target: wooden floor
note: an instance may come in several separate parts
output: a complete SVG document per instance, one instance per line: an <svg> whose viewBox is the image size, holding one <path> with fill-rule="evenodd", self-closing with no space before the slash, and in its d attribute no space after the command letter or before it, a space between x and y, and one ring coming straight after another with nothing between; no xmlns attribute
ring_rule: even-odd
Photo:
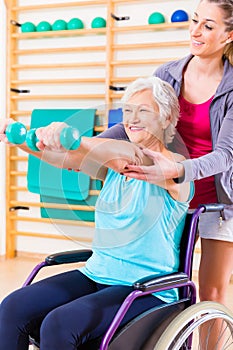
<svg viewBox="0 0 233 350"><path fill-rule="evenodd" d="M41 261L41 258L16 257L18 258L6 260L2 258L0 261L0 301L8 294L15 289L20 288L28 275L35 266L35 265ZM68 265L48 267L41 270L37 278L40 279L55 273L56 274L63 271L77 267L77 263ZM233 311L233 283L231 283L228 288L227 302L227 306ZM196 273L194 271L194 281L197 285Z"/></svg>
<svg viewBox="0 0 233 350"><path fill-rule="evenodd" d="M28 275L37 263L41 262L41 258L35 258L17 257L17 258L6 260L0 258L0 302L8 294L12 291L16 289L21 287ZM62 271L69 269L76 268L78 264L70 264L68 267L68 265L49 267L42 269L38 275L37 279L43 278L55 273L56 274ZM227 305L233 312L233 282L229 285L228 292ZM197 274L194 270L194 281L197 286L197 278L195 277ZM29 350L33 350L33 346L29 346Z"/></svg>

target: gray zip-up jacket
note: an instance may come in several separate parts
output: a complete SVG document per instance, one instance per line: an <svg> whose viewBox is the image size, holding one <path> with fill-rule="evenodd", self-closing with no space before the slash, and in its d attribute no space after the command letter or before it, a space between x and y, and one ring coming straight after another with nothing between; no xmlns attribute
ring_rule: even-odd
<svg viewBox="0 0 233 350"><path fill-rule="evenodd" d="M218 201L226 204L224 215L226 219L233 217L233 67L226 58L224 61L224 72L222 80L218 87L210 106L210 120L213 151L207 155L194 159L188 159L182 162L185 169L185 176L184 181L189 181L199 179L213 175L215 175L215 181ZM155 75L171 84L175 90L178 97L180 95L183 73L184 68L193 56L190 55L180 60L170 62L161 66L156 70Z"/></svg>
<svg viewBox="0 0 233 350"><path fill-rule="evenodd" d="M224 211L224 218L227 219L233 217L233 67L226 58L224 61L224 72L222 80L218 87L210 106L210 120L212 140L213 150L212 152L196 159L188 159L182 162L185 169L185 174L184 181L186 182L203 178L210 176L215 175L215 180L218 202L226 204ZM166 81L172 85L179 97L181 88L183 72L184 68L193 56L190 55L180 60L172 61L161 66L157 69L154 75ZM128 139L122 124L117 124L100 135L104 137L119 139Z"/></svg>

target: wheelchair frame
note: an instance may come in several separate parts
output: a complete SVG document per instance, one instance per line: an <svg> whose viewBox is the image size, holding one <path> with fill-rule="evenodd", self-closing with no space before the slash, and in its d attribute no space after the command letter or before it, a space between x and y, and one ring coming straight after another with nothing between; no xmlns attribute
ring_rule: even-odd
<svg viewBox="0 0 233 350"><path fill-rule="evenodd" d="M171 311L168 319L162 321L159 325L159 331L157 332L153 322L152 328L156 331L156 341L152 333L151 337L153 345L145 339L142 341L146 344L137 348L141 350L150 350L154 349L159 350L172 349L174 348L154 347L161 337L163 341L163 334L169 323L173 320L172 324L176 324L176 318L188 309L190 305L194 305L196 301L196 288L194 283L191 279L194 247L199 218L202 213L207 212L222 211L225 205L215 204L205 204L201 205L192 213L187 215L190 221L186 222L186 233L184 238L184 231L181 239L185 239L185 247L186 253L184 257L181 256L180 271L163 276L152 275L137 281L133 284L134 289L125 299L112 321L106 332L102 337L98 350L119 350L119 340L122 335L127 339L133 336L130 332L130 326L126 325L122 330L118 331L119 326L127 311L135 299L146 295L172 288L179 288L181 291L181 300L175 303L167 304L165 309L164 305L154 308L153 313L147 312L143 313L144 321L145 325L150 319L154 322L154 314L163 315L163 310L167 311L169 307ZM46 266L58 265L67 263L82 262L86 261L92 254L92 250L81 250L64 252L50 255L42 262L37 265L32 271L22 286L29 285L41 269ZM129 323L134 325L136 321L140 321L140 315L136 320ZM95 349L91 347L85 348L85 346L79 349ZM39 346L33 339L32 343ZM132 350L137 350L133 346ZM128 350L132 349L127 347ZM171 331L169 334L173 334Z"/></svg>

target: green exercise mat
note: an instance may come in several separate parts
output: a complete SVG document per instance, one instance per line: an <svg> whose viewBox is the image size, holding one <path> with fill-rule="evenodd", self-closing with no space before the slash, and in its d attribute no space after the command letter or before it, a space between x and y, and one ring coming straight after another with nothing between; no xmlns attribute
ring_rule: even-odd
<svg viewBox="0 0 233 350"><path fill-rule="evenodd" d="M28 183L28 190L34 193L40 194L40 198L42 202L50 201L53 203L65 203L69 201L73 204L92 205L94 198L89 199L90 180L89 176L80 172L71 171L54 167L29 154L27 181ZM84 109L80 110L74 109L36 109L38 110L33 110L31 120L31 128L36 128L47 125L55 121L64 122L78 129L81 136L93 136L93 133L95 121L95 109ZM61 219L67 219L68 210L60 210L55 212L51 209L48 214L47 209L43 208L42 207L41 212L42 217L53 217L59 213ZM87 215L93 222L93 215ZM83 214L79 217L86 217Z"/></svg>
<svg viewBox="0 0 233 350"><path fill-rule="evenodd" d="M95 214L94 210L87 211L85 210L80 210L68 209L68 210L52 208L44 208L44 206L41 210L41 216L45 218L51 218L60 219L62 218L68 220L91 221L95 221ZM56 203L72 205L81 205L94 207L96 203L98 196L96 195L89 195L86 199L81 201L69 199L51 197L47 196L43 196L43 201L47 203ZM90 189L95 190L100 190L102 187L102 182L99 180L91 180L90 185ZM42 202L42 197L41 200Z"/></svg>

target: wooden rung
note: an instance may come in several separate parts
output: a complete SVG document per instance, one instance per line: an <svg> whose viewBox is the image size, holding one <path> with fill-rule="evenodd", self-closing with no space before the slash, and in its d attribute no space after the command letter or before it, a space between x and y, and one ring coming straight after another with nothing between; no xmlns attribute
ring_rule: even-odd
<svg viewBox="0 0 233 350"><path fill-rule="evenodd" d="M78 95L13 95L10 97L12 101L13 100L55 100L59 99L57 100L83 99L103 99L105 98L105 94L84 94L80 95L76 94Z"/></svg>
<svg viewBox="0 0 233 350"><path fill-rule="evenodd" d="M126 66L131 65L129 66L136 65L147 65L151 64L156 65L160 65L167 62L178 59L179 58L164 58L158 59L154 58L156 59L150 59L136 60L112 61L111 64L113 66Z"/></svg>
<svg viewBox="0 0 233 350"><path fill-rule="evenodd" d="M112 77L111 80L112 83L120 83L118 82L124 83L128 83L132 82L138 78L140 78L143 76L139 75L141 76L127 77Z"/></svg>
<svg viewBox="0 0 233 350"><path fill-rule="evenodd" d="M28 160L28 156L23 157L25 156L18 156L12 155L11 157L10 155L10 160L13 161L27 161Z"/></svg>
<svg viewBox="0 0 233 350"><path fill-rule="evenodd" d="M106 46L85 46L83 47L70 47L46 48L36 49L18 50L14 50L13 49L12 54L18 55L22 55L47 54L45 55L56 53L72 53L77 52L100 51L104 51L106 50ZM112 45L112 50L127 50L142 49L163 48L184 47L189 46L190 42L191 41L171 41L167 42L154 42L148 43L126 44L118 44Z"/></svg>
<svg viewBox="0 0 233 350"><path fill-rule="evenodd" d="M110 94L110 98L114 100L117 100L115 99L119 100L123 95L123 93L118 93L120 94Z"/></svg>
<svg viewBox="0 0 233 350"><path fill-rule="evenodd" d="M12 50L12 54L17 55L25 55L44 54L46 55L56 53L70 53L79 52L100 51L104 51L106 50L106 46L87 46L81 47L66 47L50 48L30 49L20 49Z"/></svg>
<svg viewBox="0 0 233 350"><path fill-rule="evenodd" d="M61 3L57 3L49 4L50 3L44 4L33 5L23 6L16 6L12 7L12 11L17 11L15 12L22 11L28 11L35 10L48 9L72 7L81 6L101 5L106 5L106 0L88 0L88 1L68 2Z"/></svg>
<svg viewBox="0 0 233 350"><path fill-rule="evenodd" d="M139 3L137 2L141 3L139 2L145 2L145 0L130 0L130 3ZM112 0L113 3L124 3L127 1L123 0ZM154 3L154 0L148 0L146 1L150 1Z"/></svg>
<svg viewBox="0 0 233 350"><path fill-rule="evenodd" d="M190 24L191 23L188 21L183 22L176 22L168 23L156 24L148 25L150 24L144 25L134 26L114 27L112 29L113 32L125 32L140 31L138 32L145 31L155 31L173 29L188 29L188 28Z"/></svg>
<svg viewBox="0 0 233 350"><path fill-rule="evenodd" d="M17 171L11 170L10 172L10 176L27 176L27 172L25 171Z"/></svg>
<svg viewBox="0 0 233 350"><path fill-rule="evenodd" d="M11 117L24 116L29 116L30 118L32 111L26 111L28 112L27 115L25 110L23 113L20 111L12 111L11 113ZM97 132L103 132L105 129L105 127L103 126L94 126L94 131ZM96 116L104 116L106 115L105 111L101 112L100 110L99 113L96 113Z"/></svg>
<svg viewBox="0 0 233 350"><path fill-rule="evenodd" d="M31 110L29 111L24 111L15 110L11 111L11 116L17 117L20 116L31 116L32 112ZM97 110L95 115L98 116L105 116L106 112L101 110L97 111L99 110Z"/></svg>
<svg viewBox="0 0 233 350"><path fill-rule="evenodd" d="M28 191L27 187L14 186L10 186L10 191L12 191L13 193L13 191L28 192Z"/></svg>
<svg viewBox="0 0 233 350"><path fill-rule="evenodd" d="M30 65L16 64L12 65L12 69L19 70L24 70L43 69L58 69L69 68L90 67L94 68L99 67L103 67L105 66L105 62L78 62L80 63L51 64L38 64ZM151 59L137 60L117 61L113 61L112 60L111 65L118 65L147 64L161 64L165 62L168 62L172 60L176 60L178 58L163 58L161 59Z"/></svg>
<svg viewBox="0 0 233 350"><path fill-rule="evenodd" d="M15 191L28 192L28 188L27 187L19 186L12 186L14 185L10 186L10 189L12 192ZM98 196L100 192L100 190L90 190L89 193L90 196Z"/></svg>
<svg viewBox="0 0 233 350"><path fill-rule="evenodd" d="M11 35L13 39L19 39L17 40L26 39L31 39L48 38L52 38L57 37L55 38L70 37L86 35L92 35L105 34L106 32L106 28L97 28L99 29L88 28L88 29L68 30L54 31L38 32L18 33L12 33Z"/></svg>
<svg viewBox="0 0 233 350"><path fill-rule="evenodd" d="M59 234L61 235L55 234L41 233L29 232L25 232L12 230L11 232L10 230L10 235L19 236L35 237L42 238L50 238L55 239L70 240L79 242L92 242L92 238L91 238L80 236L67 235L63 234L65 235ZM67 222L64 222L64 224L67 224ZM51 220L50 218L50 222L51 224ZM85 226L87 226L86 224Z"/></svg>
<svg viewBox="0 0 233 350"><path fill-rule="evenodd" d="M78 221L71 220L53 219L52 223L62 223L67 224L73 226L84 226L93 227L95 226L94 222ZM11 218L11 220L16 221L26 221L33 222L50 223L51 225L51 218L33 218L20 216L12 215Z"/></svg>
<svg viewBox="0 0 233 350"><path fill-rule="evenodd" d="M95 132L103 132L105 130L104 126L95 126L94 129Z"/></svg>
<svg viewBox="0 0 233 350"><path fill-rule="evenodd" d="M33 207L42 208L40 207L57 209L72 210L76 210L92 212L96 209L94 208L96 207L92 206L77 205L65 204L54 203L36 202L26 202L16 201L12 200L11 202L10 200L10 206L13 207L22 206L29 207Z"/></svg>
<svg viewBox="0 0 233 350"><path fill-rule="evenodd" d="M89 83L93 84L94 83L103 83L105 82L105 78L75 78L71 79L43 79L23 80L12 80L11 83L13 85L28 85L39 84L37 85L46 84L65 84L84 83Z"/></svg>
<svg viewBox="0 0 233 350"><path fill-rule="evenodd" d="M164 48L185 47L190 45L190 41L170 41L168 42L153 42L147 43L127 44L116 44L112 46L112 49L115 50L126 50L143 49L162 48Z"/></svg>
<svg viewBox="0 0 233 350"><path fill-rule="evenodd" d="M9 112L11 113L11 117L26 116L31 116L32 111L22 111L17 110Z"/></svg>
<svg viewBox="0 0 233 350"><path fill-rule="evenodd" d="M90 67L94 68L99 67L105 67L106 63L104 62L77 62L79 63L73 62L75 63L68 63L48 64L36 64L32 65L24 64L14 64L10 67L13 69L18 70L24 70L43 69L56 69L73 68Z"/></svg>

